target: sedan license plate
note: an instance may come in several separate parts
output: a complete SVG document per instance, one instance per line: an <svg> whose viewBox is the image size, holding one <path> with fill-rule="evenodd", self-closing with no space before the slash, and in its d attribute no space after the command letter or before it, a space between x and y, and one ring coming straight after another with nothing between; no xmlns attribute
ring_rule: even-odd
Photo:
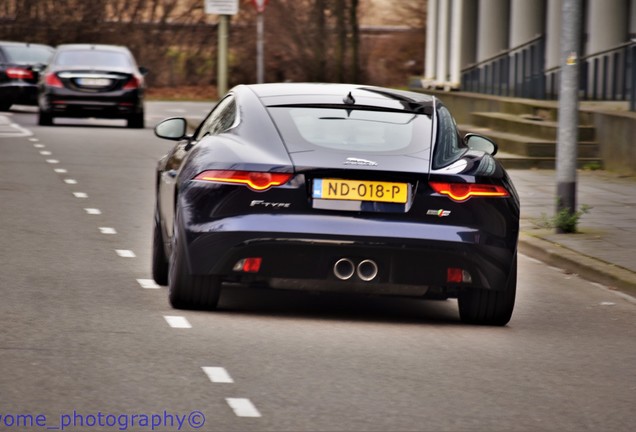
<svg viewBox="0 0 636 432"><path fill-rule="evenodd" d="M353 180L333 179L314 179L312 198L321 199L347 200L380 202L401 203L406 203L408 196L408 183L403 183Z"/></svg>
<svg viewBox="0 0 636 432"><path fill-rule="evenodd" d="M111 84L111 80L110 79L102 78L79 78L77 81L78 85L90 87L103 87L107 86Z"/></svg>

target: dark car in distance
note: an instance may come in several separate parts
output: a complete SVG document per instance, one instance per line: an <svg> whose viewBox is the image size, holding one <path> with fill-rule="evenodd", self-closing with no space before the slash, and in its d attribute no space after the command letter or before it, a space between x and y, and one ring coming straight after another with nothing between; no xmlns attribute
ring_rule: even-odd
<svg viewBox="0 0 636 432"><path fill-rule="evenodd" d="M0 111L8 111L13 104L31 105L37 105L37 84L40 72L44 69L55 49L47 45L21 42L0 41Z"/></svg>
<svg viewBox="0 0 636 432"><path fill-rule="evenodd" d="M437 98L423 94L362 85L285 83L236 86L220 101L191 135L187 135L184 118L166 119L155 127L155 134L178 143L158 164L156 175L156 205L153 250L153 277L157 283L169 286L169 300L175 308L215 309L222 289L232 289L233 284L282 289L403 296L419 298L457 298L462 322L503 326L510 320L515 303L520 206L518 196L506 171L493 156L498 148L491 140L471 133L462 138L448 109Z"/></svg>
<svg viewBox="0 0 636 432"><path fill-rule="evenodd" d="M144 128L144 79L145 69L138 67L132 54L126 47L110 45L69 44L58 46L50 63L40 79L38 100L40 125L52 125L55 117L87 118L87 117L125 119L129 128Z"/></svg>

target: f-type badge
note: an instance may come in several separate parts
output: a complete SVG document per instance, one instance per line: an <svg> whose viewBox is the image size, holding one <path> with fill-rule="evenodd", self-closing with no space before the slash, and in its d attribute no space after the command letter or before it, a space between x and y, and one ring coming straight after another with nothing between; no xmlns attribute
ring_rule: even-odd
<svg viewBox="0 0 636 432"><path fill-rule="evenodd" d="M344 165L348 165L367 166L378 166L378 163L376 162L364 159L354 158L347 158L345 162L344 161Z"/></svg>
<svg viewBox="0 0 636 432"><path fill-rule="evenodd" d="M451 213L452 212L448 210L438 209L440 210L429 209L426 214L431 216L444 217L449 216Z"/></svg>

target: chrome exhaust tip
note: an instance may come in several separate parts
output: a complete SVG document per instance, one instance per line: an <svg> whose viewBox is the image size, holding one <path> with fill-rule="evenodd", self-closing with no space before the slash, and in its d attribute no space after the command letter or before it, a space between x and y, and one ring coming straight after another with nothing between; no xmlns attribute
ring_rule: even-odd
<svg viewBox="0 0 636 432"><path fill-rule="evenodd" d="M357 269L357 275L361 280L366 281L370 281L376 278L378 271L378 266L373 260L365 259L358 264Z"/></svg>
<svg viewBox="0 0 636 432"><path fill-rule="evenodd" d="M347 258L342 258L334 264L333 270L334 274L338 279L343 280L348 280L354 275L355 271L355 267L354 262Z"/></svg>

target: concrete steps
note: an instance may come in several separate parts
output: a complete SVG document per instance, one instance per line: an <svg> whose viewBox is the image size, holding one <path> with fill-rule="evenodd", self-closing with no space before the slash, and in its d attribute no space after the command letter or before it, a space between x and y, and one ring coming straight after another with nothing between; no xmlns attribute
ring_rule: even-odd
<svg viewBox="0 0 636 432"><path fill-rule="evenodd" d="M471 114L472 124L457 125L463 134L471 132L480 134L490 138L498 144L499 152L496 157L508 168L537 168L554 169L556 164L556 152L557 146L558 124L556 120L557 112L556 108L547 107L539 102L536 106L510 107L512 112L475 112ZM581 168L591 167L599 168L603 165L599 152L599 145L595 140L595 128L590 124L586 124L587 118L581 117L582 123L578 129L579 136L577 165Z"/></svg>

